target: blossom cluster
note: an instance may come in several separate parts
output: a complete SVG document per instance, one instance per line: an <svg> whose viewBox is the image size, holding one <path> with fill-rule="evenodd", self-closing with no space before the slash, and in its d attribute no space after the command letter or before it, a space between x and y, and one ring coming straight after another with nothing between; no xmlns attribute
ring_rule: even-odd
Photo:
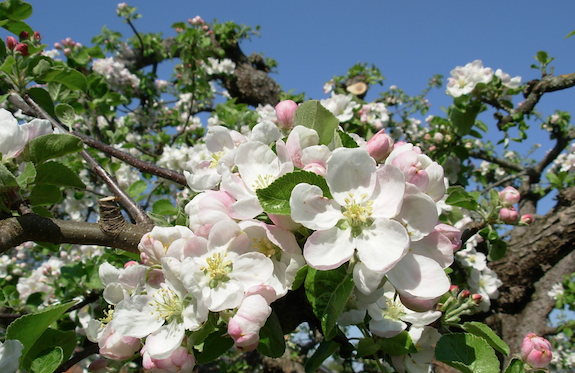
<svg viewBox="0 0 575 373"><path fill-rule="evenodd" d="M129 71L123 64L110 57L102 59L97 59L93 61L92 67L94 71L104 76L114 91L124 87L128 87L137 88L140 83L140 79Z"/></svg>
<svg viewBox="0 0 575 373"><path fill-rule="evenodd" d="M483 67L483 64L481 60L476 60L463 66L458 66L451 71L451 77L448 78L446 93L455 98L472 93L476 86L481 83L486 84L491 82L494 76L500 79L503 89L502 95L505 99L505 96L507 89L516 89L520 86L521 80L519 76L511 78L509 74L505 73L500 69L496 70L495 74L491 68Z"/></svg>
<svg viewBox="0 0 575 373"><path fill-rule="evenodd" d="M369 141L358 139L356 148L337 147L334 141L322 144L317 130L300 125L292 126L296 103L284 102L277 106L277 118L286 134L272 121L264 120L244 134L216 125L208 128L201 157L188 158L182 165L190 189L197 193L184 209L190 220L188 226L156 227L140 241L141 263L130 262L121 270L105 263L100 268L105 300L115 308L105 320L92 320L87 335L99 344L101 354L112 359L125 359L144 346L140 352L150 367L166 364L184 349L185 361L193 361L193 347L201 343L195 332L203 328L212 315L227 325L227 332L239 349L252 350L258 345L259 332L272 312L270 304L289 292L300 269L306 265L316 270L327 271L346 265L352 273L358 301L348 305L355 313L348 323L360 323L368 311L372 319L372 332L385 338L395 335L411 324L410 333L429 334L426 326L442 314L432 309L440 296L449 291L450 283L444 270L453 263L453 252L459 248L461 233L455 228L438 223L438 204L446 194L443 169L412 144L395 142L382 130ZM285 177L304 178L289 189L288 212L270 213L258 194L265 189L282 188ZM334 111L344 115L351 101L339 96L341 108ZM420 363L434 355L431 348ZM439 338L429 337L430 347Z"/></svg>

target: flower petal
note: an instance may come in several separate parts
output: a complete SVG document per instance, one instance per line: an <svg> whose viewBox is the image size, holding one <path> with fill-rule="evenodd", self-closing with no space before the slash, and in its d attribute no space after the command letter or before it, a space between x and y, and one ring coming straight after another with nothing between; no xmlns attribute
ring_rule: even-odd
<svg viewBox="0 0 575 373"><path fill-rule="evenodd" d="M314 232L308 239L305 244L304 251L304 256L309 266L316 269L323 270L327 270L336 268L351 258L354 253L354 241L350 230L342 230L336 227L330 229Z"/></svg>

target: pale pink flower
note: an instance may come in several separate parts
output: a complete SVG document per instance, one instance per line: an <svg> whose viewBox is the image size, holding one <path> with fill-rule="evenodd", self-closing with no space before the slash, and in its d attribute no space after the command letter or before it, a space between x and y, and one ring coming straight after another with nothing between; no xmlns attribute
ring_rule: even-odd
<svg viewBox="0 0 575 373"><path fill-rule="evenodd" d="M521 354L522 360L533 368L545 368L550 362L552 358L551 345L549 341L544 338L538 336L534 333L530 333L525 336L522 343Z"/></svg>
<svg viewBox="0 0 575 373"><path fill-rule="evenodd" d="M287 129L291 129L293 125L294 118L295 112L298 106L293 100L284 100L277 104L275 107L276 114L279 126Z"/></svg>

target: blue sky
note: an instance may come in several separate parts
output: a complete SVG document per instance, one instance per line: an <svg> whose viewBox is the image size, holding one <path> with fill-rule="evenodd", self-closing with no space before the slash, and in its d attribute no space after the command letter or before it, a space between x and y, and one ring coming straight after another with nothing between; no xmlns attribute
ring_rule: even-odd
<svg viewBox="0 0 575 373"><path fill-rule="evenodd" d="M351 2L320 0L265 1L257 0L240 1L224 0L200 1L166 0L161 1L132 1L127 4L137 7L143 17L134 23L140 32L163 32L164 36L175 35L170 24L200 15L206 21L232 21L252 26L261 25L261 36L241 44L245 53L262 52L278 61L278 73L273 75L285 90L294 89L296 93L305 92L308 98L325 98L321 87L334 75L342 75L356 62L375 64L386 78L383 90L395 85L414 95L420 92L433 74L443 74L446 78L454 67L479 59L494 70L499 68L513 76L519 75L526 81L540 77L539 71L529 68L537 51L545 49L554 58L555 74L570 74L575 66L575 37L564 39L575 27L575 1L538 1L504 2L491 0L478 2L458 1L392 1L376 0ZM114 13L118 1L30 0L35 12L27 23L43 35L43 42L49 45L68 37L85 45L91 45L90 39L99 33L103 25L132 37L131 29ZM575 104L575 90L547 94L539 105L543 115L551 115L555 109L570 111ZM440 107L450 105L451 99L441 89L433 91L429 98L433 105L430 114L442 115ZM374 99L382 88L374 87L366 99ZM494 123L489 115L482 118L488 125ZM547 148L545 144L540 150L539 157ZM490 136L496 136L492 128Z"/></svg>

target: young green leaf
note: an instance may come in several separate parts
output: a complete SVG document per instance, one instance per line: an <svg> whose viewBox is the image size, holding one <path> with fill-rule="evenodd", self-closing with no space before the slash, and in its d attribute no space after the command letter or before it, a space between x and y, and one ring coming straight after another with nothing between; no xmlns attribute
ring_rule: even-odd
<svg viewBox="0 0 575 373"><path fill-rule="evenodd" d="M477 322L465 322L461 327L466 331L484 339L494 348L508 357L510 350L508 346L490 327L483 323Z"/></svg>
<svg viewBox="0 0 575 373"><path fill-rule="evenodd" d="M21 188L26 188L28 184L32 183L36 177L37 173L33 163L29 162L25 162L25 166L24 170L16 179Z"/></svg>
<svg viewBox="0 0 575 373"><path fill-rule="evenodd" d="M301 125L316 130L319 136L319 144L328 145L332 140L338 125L339 125L339 120L317 100L311 100L301 104L297 109L294 116L294 125Z"/></svg>
<svg viewBox="0 0 575 373"><path fill-rule="evenodd" d="M323 340L319 346L313 354L308 360L305 364L304 368L306 373L312 373L316 372L323 362L333 354L340 346L340 344L331 340Z"/></svg>
<svg viewBox="0 0 575 373"><path fill-rule="evenodd" d="M450 194L446 200L446 204L465 208L471 210L476 210L478 205L478 204L474 197L467 192L463 187L459 186L453 186L448 189L447 193Z"/></svg>
<svg viewBox="0 0 575 373"><path fill-rule="evenodd" d="M382 351L392 356L399 356L404 355L410 353L416 353L417 349L414 344L408 332L403 331L395 337L382 339L379 341L379 345Z"/></svg>
<svg viewBox="0 0 575 373"><path fill-rule="evenodd" d="M56 106L55 111L56 116L60 119L61 122L70 128L72 128L74 124L76 119L76 115L74 110L70 105L63 103L61 103Z"/></svg>
<svg viewBox="0 0 575 373"><path fill-rule="evenodd" d="M57 346L43 350L41 354L35 358L30 367L32 372L37 373L52 373L64 360L63 351L61 347ZM26 369L29 370L29 368Z"/></svg>
<svg viewBox="0 0 575 373"><path fill-rule="evenodd" d="M371 338L363 338L359 340L357 347L357 357L364 357L368 356L368 357L376 353L380 348L379 344L374 342L375 341Z"/></svg>
<svg viewBox="0 0 575 373"><path fill-rule="evenodd" d="M42 107L49 115L53 117L55 116L54 105L53 101L48 91L43 88L37 87L33 87L28 89L28 93L36 103Z"/></svg>
<svg viewBox="0 0 575 373"><path fill-rule="evenodd" d="M18 187L18 183L16 179L12 173L0 162L0 192L13 188Z"/></svg>
<svg viewBox="0 0 575 373"><path fill-rule="evenodd" d="M36 169L37 174L34 182L38 185L45 184L59 186L69 186L84 189L86 187L77 174L68 167L61 163L54 161L50 161L38 165Z"/></svg>
<svg viewBox="0 0 575 373"><path fill-rule="evenodd" d="M162 200L155 201L152 207L152 211L156 214L163 215L167 215L172 216L177 214L178 213L178 209L174 207L170 201L166 199L160 199Z"/></svg>
<svg viewBox="0 0 575 373"><path fill-rule="evenodd" d="M83 145L82 140L75 136L68 134L47 134L36 138L27 143L22 153L23 157L25 161L30 161L37 165L49 159L53 159L61 157L65 155L77 152L83 150Z"/></svg>
<svg viewBox="0 0 575 373"><path fill-rule="evenodd" d="M62 198L62 194L58 186L51 185L36 185L31 191L29 198L31 205L35 206L50 205L57 203Z"/></svg>
<svg viewBox="0 0 575 373"><path fill-rule="evenodd" d="M505 373L525 373L525 364L520 359L515 357L509 363L509 364L505 370Z"/></svg>
<svg viewBox="0 0 575 373"><path fill-rule="evenodd" d="M259 332L260 340L257 349L262 355L274 358L279 358L284 354L286 346L284 336L280 322L280 321L276 313L272 311L271 315L268 318L264 326Z"/></svg>
<svg viewBox="0 0 575 373"><path fill-rule="evenodd" d="M22 360L22 367L27 370L31 365L33 370L36 363L44 361L44 365L49 363L46 360L47 346L52 346L52 348L59 348L63 354L61 355L62 361L57 366L70 357L74 351L77 344L76 337L76 333L72 330L64 331L48 328L34 344L27 355L25 359ZM52 370L47 370L47 372L52 372Z"/></svg>

